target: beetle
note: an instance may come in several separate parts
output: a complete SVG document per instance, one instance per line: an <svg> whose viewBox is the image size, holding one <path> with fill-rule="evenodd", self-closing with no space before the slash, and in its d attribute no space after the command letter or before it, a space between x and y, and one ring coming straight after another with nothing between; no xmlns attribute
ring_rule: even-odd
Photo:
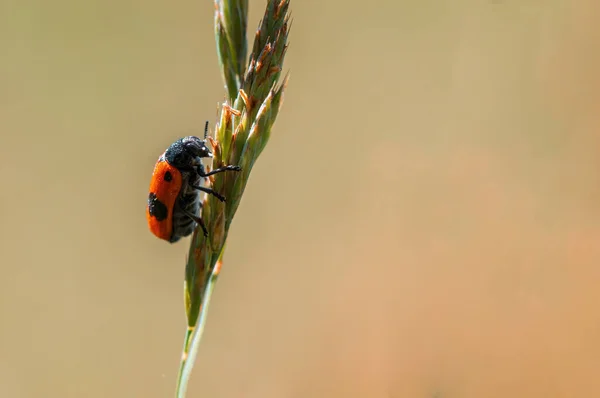
<svg viewBox="0 0 600 398"><path fill-rule="evenodd" d="M201 227L205 236L208 236L208 231L200 215L202 205L200 192L211 194L221 201L226 203L226 198L208 187L202 185L203 180L207 180L208 176L227 171L240 171L242 167L228 165L206 172L202 162L202 158L212 158L214 153L207 147L208 120L205 125L204 140L194 136L187 136L179 139L170 145L167 149L159 158L155 165L150 184L146 213L149 229L158 238L174 243L192 233L197 225Z"/></svg>

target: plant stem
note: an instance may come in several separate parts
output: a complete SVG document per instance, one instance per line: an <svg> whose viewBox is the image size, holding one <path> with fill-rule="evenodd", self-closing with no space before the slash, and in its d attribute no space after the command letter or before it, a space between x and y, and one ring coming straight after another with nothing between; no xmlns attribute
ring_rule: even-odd
<svg viewBox="0 0 600 398"><path fill-rule="evenodd" d="M196 326L195 328L188 327L185 338L179 374L177 379L176 398L185 398L190 377L193 368L204 330L205 326L210 302L215 284L218 278L218 274L220 269L220 260L208 278L203 293L203 297Z"/></svg>
<svg viewBox="0 0 600 398"><path fill-rule="evenodd" d="M208 137L213 149L212 166L216 168L228 165L241 166L240 172L216 174L210 178L213 189L228 198L224 204L211 195L204 199L201 216L210 232L207 238L197 227L192 236L185 270L184 297L188 328L186 332L177 384L176 398L185 398L187 388L205 326L209 302L220 270L228 232L255 162L267 143L283 100L283 93L287 83L287 76L280 82L290 25L289 0L268 0L264 15L254 37L254 44L248 61L246 34L248 7L248 0L215 0L215 34L218 54L228 98L221 106L220 116L215 127L215 138Z"/></svg>

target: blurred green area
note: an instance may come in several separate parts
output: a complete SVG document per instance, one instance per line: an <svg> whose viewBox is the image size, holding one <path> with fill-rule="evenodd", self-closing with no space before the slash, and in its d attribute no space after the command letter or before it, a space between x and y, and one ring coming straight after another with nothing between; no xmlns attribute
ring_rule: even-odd
<svg viewBox="0 0 600 398"><path fill-rule="evenodd" d="M255 167L230 234L228 250L190 389L222 397L400 397L404 396L477 397L563 397L600 395L597 372L600 355L597 281L600 276L600 190L599 127L600 5L593 1L387 1L376 3L303 0L292 3L293 25L286 67L291 68L291 81L269 145ZM175 5L156 1L4 1L0 2L0 146L3 185L0 196L0 397L163 397L172 395L185 323L182 289L187 240L171 246L154 238L146 228L144 207L154 160L178 136L201 132L205 120L216 121L217 105L225 96L215 53L212 1L181 1ZM265 1L250 3L250 31L256 28Z"/></svg>

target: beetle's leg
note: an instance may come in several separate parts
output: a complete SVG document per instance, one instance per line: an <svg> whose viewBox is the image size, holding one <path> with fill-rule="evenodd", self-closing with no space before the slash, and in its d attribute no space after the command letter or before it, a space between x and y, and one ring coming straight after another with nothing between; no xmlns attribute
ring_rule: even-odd
<svg viewBox="0 0 600 398"><path fill-rule="evenodd" d="M190 184L191 187L199 190L204 192L208 194L212 194L213 195L222 202L226 202L226 198L221 195L213 190L213 189L201 186L192 185Z"/></svg>
<svg viewBox="0 0 600 398"><path fill-rule="evenodd" d="M198 167L197 170L198 175L199 175L204 178L221 172L230 171L240 171L242 167L238 166L228 165L229 166L224 166L220 168L218 168L207 173L204 169L203 167Z"/></svg>
<svg viewBox="0 0 600 398"><path fill-rule="evenodd" d="M198 217L190 213L186 210L182 208L183 213L197 223L202 229L205 237L208 237L208 232L206 227L201 217Z"/></svg>
<svg viewBox="0 0 600 398"><path fill-rule="evenodd" d="M193 220L202 228L202 232L204 232L204 236L208 236L208 232L206 229L206 225L204 225L204 221L202 221L202 217L199 217L189 212L185 207L186 206L179 206L183 214L184 214ZM200 206L200 209L202 209L202 206Z"/></svg>

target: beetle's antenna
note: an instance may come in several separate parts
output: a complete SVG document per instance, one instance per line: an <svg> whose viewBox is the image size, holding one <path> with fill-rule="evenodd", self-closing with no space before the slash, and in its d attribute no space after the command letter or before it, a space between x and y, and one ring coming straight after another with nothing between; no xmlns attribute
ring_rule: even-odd
<svg viewBox="0 0 600 398"><path fill-rule="evenodd" d="M208 139L207 138L208 132L209 121L206 121L204 135L204 140Z"/></svg>

